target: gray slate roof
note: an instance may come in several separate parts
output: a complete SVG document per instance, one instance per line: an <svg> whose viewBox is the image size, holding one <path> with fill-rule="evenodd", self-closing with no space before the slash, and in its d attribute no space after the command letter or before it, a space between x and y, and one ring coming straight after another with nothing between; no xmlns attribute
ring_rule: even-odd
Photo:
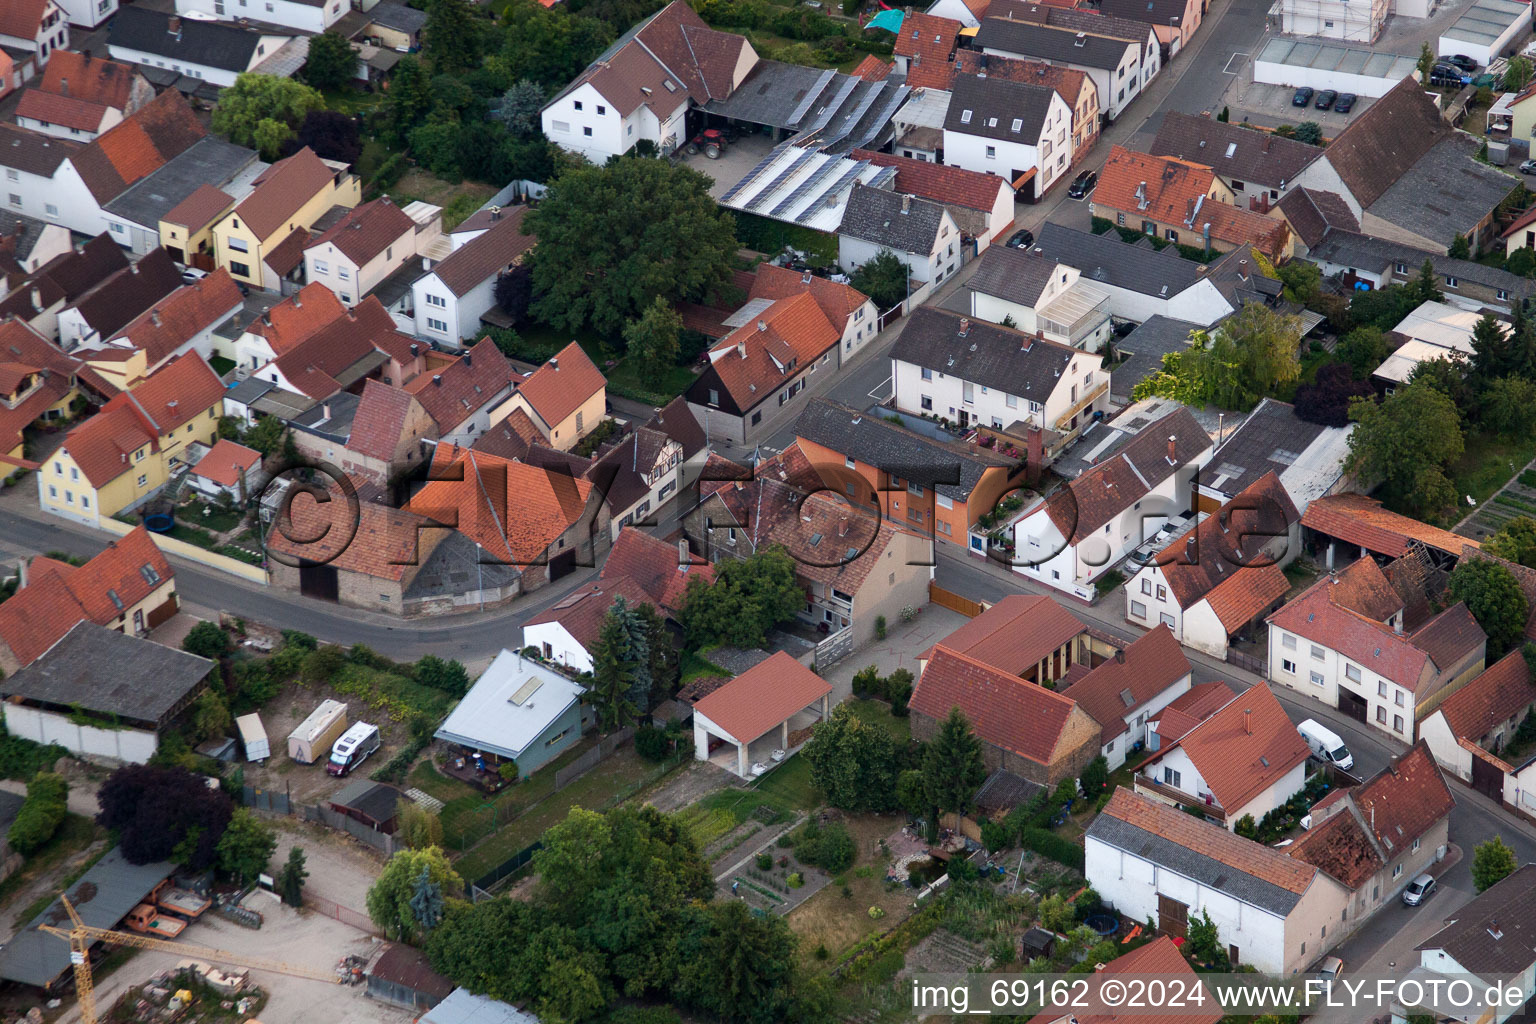
<svg viewBox="0 0 1536 1024"><path fill-rule="evenodd" d="M1475 159L1476 142L1462 133L1453 133L1428 150L1367 208L1369 213L1425 237L1449 246L1457 233L1470 234L1520 183L1516 178Z"/></svg>
<svg viewBox="0 0 1536 1024"><path fill-rule="evenodd" d="M1033 339L1027 335L928 305L915 310L891 351L892 358L935 370L1044 404L1078 351L1050 341ZM962 323L967 328L963 337L959 334Z"/></svg>
<svg viewBox="0 0 1536 1024"><path fill-rule="evenodd" d="M1043 226L1031 251L1081 270L1084 280L1112 285L1152 296L1171 297L1198 283L1202 276L1200 265L1176 255L1126 243L1113 231L1098 235L1048 222Z"/></svg>
<svg viewBox="0 0 1536 1024"><path fill-rule="evenodd" d="M168 29L171 14L131 5L120 8L111 23L108 38L109 45L173 59L184 65L204 66L235 72L245 72L250 66L262 33L226 23L206 22L188 18L180 18L180 32L173 35Z"/></svg>
<svg viewBox="0 0 1536 1024"><path fill-rule="evenodd" d="M983 253L967 285L974 291L1033 308L1058 265L1056 260L1048 258L1032 249L1026 250L993 244Z"/></svg>
<svg viewBox="0 0 1536 1024"><path fill-rule="evenodd" d="M997 78L976 76L957 76L954 81L944 127L947 131L1004 141L1032 145L1038 143L1055 91L1049 87Z"/></svg>
<svg viewBox="0 0 1536 1024"><path fill-rule="evenodd" d="M202 184L224 185L257 160L257 152L207 135L104 206L106 212L157 231L160 219Z"/></svg>
<svg viewBox="0 0 1536 1024"><path fill-rule="evenodd" d="M1126 41L1096 36L1084 36L1079 47L1078 33L1070 29L1056 28L1036 23L995 18L983 18L973 46L978 49L995 50L1008 54L1045 59L1053 63L1110 70L1116 70L1131 44ZM1108 97L1101 97L1101 103L1108 106Z"/></svg>
<svg viewBox="0 0 1536 1024"><path fill-rule="evenodd" d="M937 238L946 209L939 204L873 187L855 185L847 204L837 233L888 247L898 253L931 254L937 246ZM904 202L908 208L903 212Z"/></svg>
<svg viewBox="0 0 1536 1024"><path fill-rule="evenodd" d="M1416 950L1443 950L1464 968L1481 976L1500 974L1517 974L1526 970L1536 961L1536 864L1526 864L1455 911L1450 924L1417 946Z"/></svg>
<svg viewBox="0 0 1536 1024"><path fill-rule="evenodd" d="M415 34L421 30L427 19L426 11L413 8L403 3L385 0L368 12L368 20L388 28L403 32Z"/></svg>
<svg viewBox="0 0 1536 1024"><path fill-rule="evenodd" d="M1452 276L1517 296L1528 297L1536 294L1536 282L1478 262L1458 259L1414 247L1364 235L1334 230L1329 232L1321 243L1311 248L1306 258L1315 262L1325 262L1375 272L1392 271L1398 262L1405 266L1409 275L1415 274L1427 258L1436 274Z"/></svg>
<svg viewBox="0 0 1536 1024"><path fill-rule="evenodd" d="M160 723L206 678L214 663L198 656L111 630L84 619L34 662L0 683L0 695L37 701L140 722Z"/></svg>
<svg viewBox="0 0 1536 1024"><path fill-rule="evenodd" d="M1301 420L1290 404L1266 397L1239 427L1224 440L1201 475L1201 483L1229 494L1238 494L1268 472L1283 474L1312 443L1329 428Z"/></svg>
<svg viewBox="0 0 1536 1024"><path fill-rule="evenodd" d="M1270 882L1246 873L1239 868L1183 846L1110 815L1100 814L1089 828L1087 835L1110 846L1155 864L1250 905L1280 916L1288 915L1300 900L1301 896Z"/></svg>
<svg viewBox="0 0 1536 1024"><path fill-rule="evenodd" d="M115 846L84 874L68 892L85 924L99 928L112 929L160 882L172 875L176 866L168 861L133 866ZM0 950L0 979L38 987L46 986L70 968L70 948L67 940L36 930L39 924L68 925L69 919L60 902L55 901L32 921Z"/></svg>
<svg viewBox="0 0 1536 1024"><path fill-rule="evenodd" d="M394 786L373 781L364 776L353 780L328 799L332 805L351 809L379 823L386 823L395 817L400 800L415 802L412 798Z"/></svg>
<svg viewBox="0 0 1536 1024"><path fill-rule="evenodd" d="M933 489L954 500L966 502L987 469L995 467L1010 470L1016 462L966 444L938 442L881 418L878 408L867 413L822 398L812 399L795 424L796 435L897 477Z"/></svg>
<svg viewBox="0 0 1536 1024"><path fill-rule="evenodd" d="M1219 176L1278 189L1294 180L1303 169L1323 154L1322 148L1211 118L1171 111L1166 114L1148 152L1154 155L1169 156L1211 166Z"/></svg>
<svg viewBox="0 0 1536 1024"><path fill-rule="evenodd" d="M1155 315L1137 327L1116 344L1116 350L1127 357L1125 361L1113 369L1111 375L1111 391L1114 396L1129 396L1137 384L1162 368L1162 358L1165 354L1181 351L1187 347L1190 333L1200 327L1193 323L1160 315Z"/></svg>

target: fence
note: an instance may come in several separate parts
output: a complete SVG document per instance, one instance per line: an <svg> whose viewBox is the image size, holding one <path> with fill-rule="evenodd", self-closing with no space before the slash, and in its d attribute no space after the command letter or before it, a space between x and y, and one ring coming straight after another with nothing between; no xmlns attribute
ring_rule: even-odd
<svg viewBox="0 0 1536 1024"><path fill-rule="evenodd" d="M988 606L984 603L970 599L956 593L947 590L930 581L929 588L929 597L931 602L945 608L969 617L975 617L985 611Z"/></svg>
<svg viewBox="0 0 1536 1024"><path fill-rule="evenodd" d="M560 791L617 751L621 746L633 739L634 731L632 727L626 727L602 738L597 745L588 750L570 764L563 767L556 772L553 792Z"/></svg>
<svg viewBox="0 0 1536 1024"><path fill-rule="evenodd" d="M286 792L259 789L245 784L242 788L241 801L244 806L251 809L286 815L293 814L293 803Z"/></svg>
<svg viewBox="0 0 1536 1024"><path fill-rule="evenodd" d="M518 852L500 865L470 883L472 895L478 890L486 893L508 877L518 872L531 861L532 856L543 847L542 841L537 841Z"/></svg>
<svg viewBox="0 0 1536 1024"><path fill-rule="evenodd" d="M1227 650L1225 660L1229 663L1248 670L1260 676L1265 678L1267 666L1264 659L1229 647Z"/></svg>
<svg viewBox="0 0 1536 1024"><path fill-rule="evenodd" d="M378 935L382 932L367 915L351 909L326 898L306 892L303 896L303 902L306 907L349 926L370 934Z"/></svg>
<svg viewBox="0 0 1536 1024"><path fill-rule="evenodd" d="M814 659L815 670L819 672L852 653L854 647L852 626L847 626L816 644Z"/></svg>
<svg viewBox="0 0 1536 1024"><path fill-rule="evenodd" d="M386 857L392 856L398 846L392 835L381 832L348 816L321 805L299 805L298 810L300 815L304 820L318 822L330 828L341 831L378 850Z"/></svg>

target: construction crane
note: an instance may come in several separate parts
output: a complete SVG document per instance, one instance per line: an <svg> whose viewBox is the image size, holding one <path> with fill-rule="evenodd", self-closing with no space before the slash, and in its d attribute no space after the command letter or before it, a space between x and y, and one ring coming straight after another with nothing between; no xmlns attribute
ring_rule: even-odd
<svg viewBox="0 0 1536 1024"><path fill-rule="evenodd" d="M214 948L164 940L134 933L99 928L85 924L67 896L61 894L61 901L71 921L69 930L50 925L38 925L39 930L67 940L70 945L70 957L77 988L77 996L81 1012L82 1024L98 1024L89 949L93 942L101 941L124 946L175 953L190 958L201 959L335 984L341 984L343 979L333 971L325 972L268 959L241 955Z"/></svg>

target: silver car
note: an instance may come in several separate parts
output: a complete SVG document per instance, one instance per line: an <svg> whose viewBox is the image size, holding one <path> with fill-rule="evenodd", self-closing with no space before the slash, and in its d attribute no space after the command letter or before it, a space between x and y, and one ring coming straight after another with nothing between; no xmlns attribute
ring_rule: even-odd
<svg viewBox="0 0 1536 1024"><path fill-rule="evenodd" d="M1434 877L1426 873L1417 876L1406 886L1402 893L1402 902L1408 906L1419 906L1429 898L1437 889L1437 883Z"/></svg>

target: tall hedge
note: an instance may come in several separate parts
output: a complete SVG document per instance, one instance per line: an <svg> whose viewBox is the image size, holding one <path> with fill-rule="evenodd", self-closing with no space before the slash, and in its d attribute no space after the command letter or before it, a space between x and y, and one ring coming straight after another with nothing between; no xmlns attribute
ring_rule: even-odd
<svg viewBox="0 0 1536 1024"><path fill-rule="evenodd" d="M24 855L28 855L40 848L52 838L67 813L68 784L61 775L53 773L40 773L28 786L27 796L8 834L10 847Z"/></svg>

